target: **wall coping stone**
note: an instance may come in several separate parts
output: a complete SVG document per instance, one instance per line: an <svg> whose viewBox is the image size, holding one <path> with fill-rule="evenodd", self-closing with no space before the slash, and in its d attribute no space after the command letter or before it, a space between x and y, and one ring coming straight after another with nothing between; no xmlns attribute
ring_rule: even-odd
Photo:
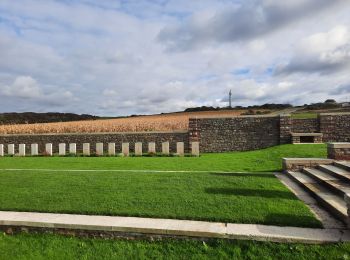
<svg viewBox="0 0 350 260"><path fill-rule="evenodd" d="M323 136L323 134L321 133L291 133L292 136Z"/></svg>
<svg viewBox="0 0 350 260"><path fill-rule="evenodd" d="M333 143L328 143L327 146L329 148L335 148L333 149L342 148L350 148L350 143L348 142L341 142L335 143L331 142Z"/></svg>

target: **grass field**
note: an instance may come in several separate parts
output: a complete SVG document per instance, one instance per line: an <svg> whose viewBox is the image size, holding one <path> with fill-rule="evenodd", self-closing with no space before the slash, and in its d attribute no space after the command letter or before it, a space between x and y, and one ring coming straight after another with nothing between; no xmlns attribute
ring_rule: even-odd
<svg viewBox="0 0 350 260"><path fill-rule="evenodd" d="M22 171L18 170L0 170L0 210L34 211L133 216L186 219L247 223L257 223L294 226L321 227L320 223L303 203L296 198L270 171L278 170L281 166L281 157L315 156L319 157L325 154L325 145L302 145L298 146L286 145L253 152L218 154L206 154L199 158L169 158L165 157L145 158L113 158L61 157L49 158L45 157L23 158L13 157L1 158L0 169L44 169ZM91 171L68 171L75 169ZM57 171L50 171L45 169L57 169ZM155 172L151 170L160 170L165 172Z"/></svg>
<svg viewBox="0 0 350 260"><path fill-rule="evenodd" d="M321 245L281 244L265 242L241 241L213 240L205 242L190 240L174 240L150 241L138 240L134 241L118 240L86 239L47 234L23 234L11 236L0 234L0 259L36 259L34 260L47 259L299 259L349 259L350 255L350 243L345 243Z"/></svg>

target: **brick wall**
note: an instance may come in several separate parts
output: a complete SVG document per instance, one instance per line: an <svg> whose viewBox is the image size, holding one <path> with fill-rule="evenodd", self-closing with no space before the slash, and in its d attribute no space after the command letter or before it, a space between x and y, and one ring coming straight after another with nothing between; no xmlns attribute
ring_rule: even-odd
<svg viewBox="0 0 350 260"><path fill-rule="evenodd" d="M105 150L107 150L107 143L116 143L116 152L121 153L121 146L123 142L130 142L130 151L133 152L135 142L143 142L143 152L148 152L148 142L156 142L156 150L161 152L161 143L168 141L170 142L170 152L176 152L176 142L185 142L185 151L189 152L188 140L189 140L187 131L178 131L176 132L153 132L131 133L109 133L87 134L52 134L30 135L0 135L0 144L5 144L4 149L7 154L7 144L15 144L16 154L18 151L18 145L22 143L27 145L26 146L27 153L30 153L30 144L35 143L39 144L39 152L42 153L45 149L45 143L53 143L53 152L58 153L58 143L77 143L77 152L82 153L82 143L90 143L91 151L95 152L95 144L99 142L105 143Z"/></svg>

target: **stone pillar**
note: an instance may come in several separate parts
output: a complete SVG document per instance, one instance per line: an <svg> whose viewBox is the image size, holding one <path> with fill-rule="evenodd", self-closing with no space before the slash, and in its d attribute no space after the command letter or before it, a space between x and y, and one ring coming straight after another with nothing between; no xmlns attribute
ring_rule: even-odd
<svg viewBox="0 0 350 260"><path fill-rule="evenodd" d="M70 143L69 146L69 153L72 154L76 155L77 151L76 153L76 143Z"/></svg>
<svg viewBox="0 0 350 260"><path fill-rule="evenodd" d="M59 156L65 156L66 154L66 144L64 143L60 143L59 146Z"/></svg>
<svg viewBox="0 0 350 260"><path fill-rule="evenodd" d="M167 155L171 154L170 153L169 150L170 144L169 146L169 142L163 142L162 145L162 154Z"/></svg>
<svg viewBox="0 0 350 260"><path fill-rule="evenodd" d="M328 143L327 146L328 157L329 159L340 160L350 160L350 143Z"/></svg>
<svg viewBox="0 0 350 260"><path fill-rule="evenodd" d="M192 156L196 156L198 157L200 153L199 150L199 142L192 142L191 145L191 150Z"/></svg>
<svg viewBox="0 0 350 260"><path fill-rule="evenodd" d="M52 143L47 143L45 146L45 151L46 155L51 156L53 155Z"/></svg>
<svg viewBox="0 0 350 260"><path fill-rule="evenodd" d="M99 156L103 156L104 154L104 144L102 143L96 143L96 155Z"/></svg>
<svg viewBox="0 0 350 260"><path fill-rule="evenodd" d="M177 155L183 157L184 155L184 142L177 142Z"/></svg>
<svg viewBox="0 0 350 260"><path fill-rule="evenodd" d="M152 153L155 154L156 152L156 146L155 142L149 142L148 147L148 153Z"/></svg>
<svg viewBox="0 0 350 260"><path fill-rule="evenodd" d="M14 144L8 144L8 155L14 155L15 153L15 148Z"/></svg>
<svg viewBox="0 0 350 260"><path fill-rule="evenodd" d="M90 156L90 143L83 143L83 155L86 156Z"/></svg>
<svg viewBox="0 0 350 260"><path fill-rule="evenodd" d="M292 120L291 115L280 115L280 144L290 144L291 142L292 124Z"/></svg>
<svg viewBox="0 0 350 260"><path fill-rule="evenodd" d="M141 142L137 142L136 144L135 142L135 155L138 156L142 156L142 144Z"/></svg>
<svg viewBox="0 0 350 260"><path fill-rule="evenodd" d="M38 144L31 144L31 156L37 156L39 154L38 151Z"/></svg>
<svg viewBox="0 0 350 260"><path fill-rule="evenodd" d="M108 143L108 155L111 156L115 156L116 151L115 148L115 143Z"/></svg>
<svg viewBox="0 0 350 260"><path fill-rule="evenodd" d="M4 145L2 144L0 144L0 157L3 157L4 155Z"/></svg>
<svg viewBox="0 0 350 260"><path fill-rule="evenodd" d="M129 155L129 143L122 143L122 152L123 156L128 157Z"/></svg>
<svg viewBox="0 0 350 260"><path fill-rule="evenodd" d="M26 156L26 145L24 144L19 144L19 156Z"/></svg>

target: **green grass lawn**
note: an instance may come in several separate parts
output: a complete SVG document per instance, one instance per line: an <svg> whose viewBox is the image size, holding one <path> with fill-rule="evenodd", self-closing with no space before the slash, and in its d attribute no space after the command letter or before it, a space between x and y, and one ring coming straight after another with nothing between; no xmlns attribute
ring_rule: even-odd
<svg viewBox="0 0 350 260"><path fill-rule="evenodd" d="M307 119L316 118L318 117L318 113L312 112L304 112L302 113L294 113L290 116L294 119Z"/></svg>
<svg viewBox="0 0 350 260"><path fill-rule="evenodd" d="M206 154L199 158L163 158L159 157L137 158L91 158L81 157L45 158L41 157L29 158L8 157L0 159L0 169L17 168L66 169L95 169L96 171L85 172L49 171L12 171L0 170L0 210L30 211L131 216L186 219L243 223L256 223L293 226L320 227L320 223L303 203L296 198L270 171L280 169L281 157L315 156L319 157L325 154L325 145L284 145L263 150L243 153ZM145 169L145 172L128 172L98 171L98 169L116 169L120 170ZM167 170L186 170L189 172L151 172L150 169ZM195 172L197 169L209 172ZM223 173L217 171L230 171L230 173Z"/></svg>
<svg viewBox="0 0 350 260"><path fill-rule="evenodd" d="M0 234L0 259L33 259L37 260L44 259L132 259L299 259L349 259L350 255L350 243L345 243L321 245L281 244L266 242L242 241L212 240L205 242L190 240L166 240L156 241L134 240L135 241L119 240L87 239L48 234L22 234L10 236Z"/></svg>

